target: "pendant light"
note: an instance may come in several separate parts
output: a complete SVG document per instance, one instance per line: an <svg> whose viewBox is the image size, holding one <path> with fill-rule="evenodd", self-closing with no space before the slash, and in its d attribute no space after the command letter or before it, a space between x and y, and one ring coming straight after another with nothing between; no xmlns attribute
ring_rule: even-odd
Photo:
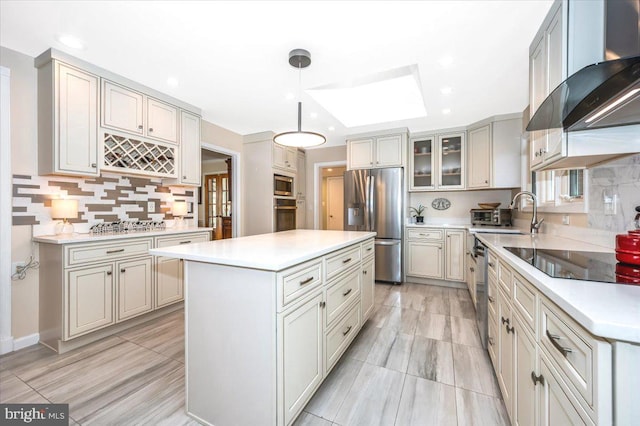
<svg viewBox="0 0 640 426"><path fill-rule="evenodd" d="M289 64L299 70L299 90L298 113L298 126L297 131L293 131L281 133L274 136L273 141L281 145L296 147L308 147L321 145L326 142L326 138L322 135L318 133L306 131L302 131L301 126L302 107L301 96L301 69L309 66L311 62L310 54L307 50L301 49L294 49L289 54Z"/></svg>

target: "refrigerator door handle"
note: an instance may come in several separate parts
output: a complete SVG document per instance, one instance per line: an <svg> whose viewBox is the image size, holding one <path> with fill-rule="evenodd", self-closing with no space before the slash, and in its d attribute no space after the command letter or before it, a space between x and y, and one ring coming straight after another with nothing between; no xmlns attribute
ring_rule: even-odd
<svg viewBox="0 0 640 426"><path fill-rule="evenodd" d="M374 231L375 217L375 208L374 197L375 191L374 193L375 187L375 176L371 175L369 181L368 195L367 195L369 206L368 205L369 215L369 222L368 231Z"/></svg>
<svg viewBox="0 0 640 426"><path fill-rule="evenodd" d="M375 241L375 245L388 246L397 245L401 244L401 241L397 240L380 240L376 239Z"/></svg>

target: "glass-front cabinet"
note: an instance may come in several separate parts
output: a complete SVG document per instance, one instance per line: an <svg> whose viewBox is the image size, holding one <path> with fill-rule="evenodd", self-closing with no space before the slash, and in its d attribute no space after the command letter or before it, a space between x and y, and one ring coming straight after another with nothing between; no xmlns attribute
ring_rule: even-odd
<svg viewBox="0 0 640 426"><path fill-rule="evenodd" d="M465 132L449 133L450 134L417 136L411 139L410 150L410 191L448 190L453 189L464 189Z"/></svg>

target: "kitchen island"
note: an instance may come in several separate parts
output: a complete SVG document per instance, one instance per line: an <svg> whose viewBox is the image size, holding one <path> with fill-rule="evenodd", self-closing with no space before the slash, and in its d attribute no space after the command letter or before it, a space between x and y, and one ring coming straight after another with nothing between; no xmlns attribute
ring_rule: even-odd
<svg viewBox="0 0 640 426"><path fill-rule="evenodd" d="M203 423L219 426L232 425L288 425L292 423L347 348L373 310L374 292L374 232L360 232L296 230L277 233L155 249L149 252L155 255L183 259L185 263L185 291L186 409L188 414Z"/></svg>

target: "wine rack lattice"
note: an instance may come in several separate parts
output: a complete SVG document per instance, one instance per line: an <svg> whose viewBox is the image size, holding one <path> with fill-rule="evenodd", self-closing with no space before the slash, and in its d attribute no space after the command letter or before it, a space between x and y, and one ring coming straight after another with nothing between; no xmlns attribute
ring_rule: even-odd
<svg viewBox="0 0 640 426"><path fill-rule="evenodd" d="M109 134L105 134L104 143L104 166L122 169L127 169L133 172L143 172L158 176L175 176L175 147L162 145L151 142L137 140L126 137Z"/></svg>

